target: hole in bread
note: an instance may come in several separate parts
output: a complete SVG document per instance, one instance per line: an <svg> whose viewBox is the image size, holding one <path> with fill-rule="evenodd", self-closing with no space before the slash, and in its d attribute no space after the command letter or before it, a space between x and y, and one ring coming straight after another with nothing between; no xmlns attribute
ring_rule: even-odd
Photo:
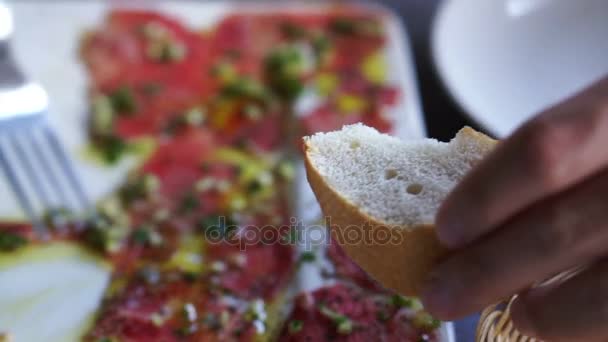
<svg viewBox="0 0 608 342"><path fill-rule="evenodd" d="M352 149L356 149L360 147L360 142L356 140L354 140L350 142L350 148Z"/></svg>
<svg viewBox="0 0 608 342"><path fill-rule="evenodd" d="M386 170L385 171L385 179L388 180L392 179L398 176L398 174L396 170L392 169L388 169Z"/></svg>
<svg viewBox="0 0 608 342"><path fill-rule="evenodd" d="M420 193L422 191L423 187L422 185L417 183L412 183L414 184L409 184L406 189L406 190L409 194L416 195Z"/></svg>

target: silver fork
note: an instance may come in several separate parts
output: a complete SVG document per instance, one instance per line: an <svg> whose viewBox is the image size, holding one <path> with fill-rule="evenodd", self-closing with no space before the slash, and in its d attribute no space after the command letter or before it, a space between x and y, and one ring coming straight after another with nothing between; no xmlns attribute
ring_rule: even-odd
<svg viewBox="0 0 608 342"><path fill-rule="evenodd" d="M47 118L48 96L42 87L38 84L27 80L14 63L8 46L13 29L11 12L7 6L0 0L0 165L20 205L39 233L46 232L41 216L47 209L64 208L74 212L89 210L90 203L75 172L72 164L56 135L49 125Z"/></svg>

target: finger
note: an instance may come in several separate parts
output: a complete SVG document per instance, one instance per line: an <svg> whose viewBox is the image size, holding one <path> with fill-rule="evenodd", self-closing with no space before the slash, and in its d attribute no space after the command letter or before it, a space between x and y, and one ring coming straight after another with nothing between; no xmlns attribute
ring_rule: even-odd
<svg viewBox="0 0 608 342"><path fill-rule="evenodd" d="M608 250L608 202L604 199L608 191L608 170L592 178L578 187L536 205L499 228L495 232L472 244L468 248L455 252L435 269L423 294L423 300L427 309L440 318L445 319L453 319L477 311L490 304L494 303L554 274L581 264L587 264L604 256Z"/></svg>
<svg viewBox="0 0 608 342"><path fill-rule="evenodd" d="M532 290L520 296L513 305L511 315L515 325L519 330L529 336L551 341L606 341L608 337L608 262L603 261L562 284L547 290L541 288Z"/></svg>
<svg viewBox="0 0 608 342"><path fill-rule="evenodd" d="M608 143L608 77L601 82L577 96L548 110L516 131L513 136L500 143L492 153L467 175L446 199L437 216L437 230L439 238L446 246L454 248L460 247L488 232L524 208L541 199L556 193L578 182L608 165L608 154L605 147Z"/></svg>

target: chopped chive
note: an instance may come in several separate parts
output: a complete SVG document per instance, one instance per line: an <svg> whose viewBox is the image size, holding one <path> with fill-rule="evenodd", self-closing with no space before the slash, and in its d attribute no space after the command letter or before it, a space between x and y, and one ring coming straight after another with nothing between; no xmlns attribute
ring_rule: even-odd
<svg viewBox="0 0 608 342"><path fill-rule="evenodd" d="M200 204L199 200L195 195L193 192L188 192L182 199L180 204L179 211L183 214L187 214L199 208Z"/></svg>
<svg viewBox="0 0 608 342"><path fill-rule="evenodd" d="M134 95L132 91L129 87L125 85L120 87L112 92L109 96L113 109L120 115L130 115L135 113L137 107Z"/></svg>
<svg viewBox="0 0 608 342"><path fill-rule="evenodd" d="M112 164L116 163L128 150L128 146L124 140L116 135L110 134L98 138L98 145L102 154L103 158L107 163Z"/></svg>
<svg viewBox="0 0 608 342"><path fill-rule="evenodd" d="M316 256L314 252L310 252L310 251L308 252L304 252L300 255L299 262L300 263L308 263L313 262L316 260Z"/></svg>
<svg viewBox="0 0 608 342"><path fill-rule="evenodd" d="M28 240L24 237L20 235L10 232L0 232L0 251L4 252L8 252L16 250L24 246L28 243Z"/></svg>
<svg viewBox="0 0 608 342"><path fill-rule="evenodd" d="M396 294L391 297L391 304L396 307L399 308L405 307L406 308L411 308L413 305L413 300L404 296Z"/></svg>
<svg viewBox="0 0 608 342"><path fill-rule="evenodd" d="M303 321L299 320L291 320L288 324L288 330L289 334L295 334L301 331L303 327Z"/></svg>

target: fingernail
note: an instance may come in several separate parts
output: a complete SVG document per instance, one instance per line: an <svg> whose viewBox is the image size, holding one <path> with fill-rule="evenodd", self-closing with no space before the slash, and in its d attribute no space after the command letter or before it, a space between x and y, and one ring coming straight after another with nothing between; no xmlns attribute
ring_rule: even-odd
<svg viewBox="0 0 608 342"><path fill-rule="evenodd" d="M441 244L449 248L453 249L462 246L464 242L464 237L460 234L463 230L462 225L457 222L443 220L438 218L436 225L437 236Z"/></svg>

